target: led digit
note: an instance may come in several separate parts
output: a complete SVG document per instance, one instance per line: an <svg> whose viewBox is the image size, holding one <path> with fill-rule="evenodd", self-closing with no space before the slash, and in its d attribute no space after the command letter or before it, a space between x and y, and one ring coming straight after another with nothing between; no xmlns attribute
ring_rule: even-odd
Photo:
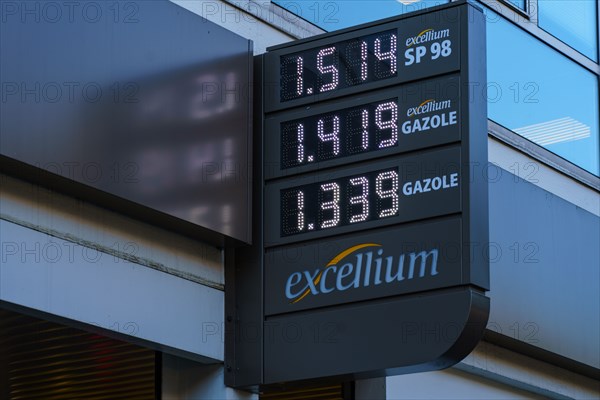
<svg viewBox="0 0 600 400"><path fill-rule="evenodd" d="M361 213L356 215L352 215L349 220L350 224L351 223L361 222L367 220L369 213L369 182L367 178L363 176L359 177L350 179L350 185L355 187L359 186L360 194L356 196L350 197L350 204L355 205L359 203L362 207Z"/></svg>
<svg viewBox="0 0 600 400"><path fill-rule="evenodd" d="M337 51L335 46L323 49L318 52L317 59L317 68L321 74L331 74L331 82L322 85L320 89L320 93L321 92L329 91L337 88L339 81L339 71L337 67L338 63ZM333 64L324 66L323 62L323 58L327 56L333 56Z"/></svg>
<svg viewBox="0 0 600 400"><path fill-rule="evenodd" d="M391 207L383 209L379 212L379 218L389 217L398 214L399 198L398 191L399 187L398 174L396 171L386 171L377 175L376 180L376 192L380 199L391 199Z"/></svg>
<svg viewBox="0 0 600 400"><path fill-rule="evenodd" d="M303 231L305 226L304 209L304 192L302 191L298 191L297 194L297 229L298 233Z"/></svg>
<svg viewBox="0 0 600 400"><path fill-rule="evenodd" d="M362 147L363 151L368 149L369 141L369 114L367 109L363 109L362 111L361 109L361 114L362 136L361 134L362 142Z"/></svg>
<svg viewBox="0 0 600 400"><path fill-rule="evenodd" d="M346 48L346 63L351 67L346 77L348 85L354 85L362 83L368 79L368 43L364 40L357 40L349 43ZM358 71L356 70L358 66Z"/></svg>
<svg viewBox="0 0 600 400"><path fill-rule="evenodd" d="M325 192L332 192L331 196L332 200L325 201L321 201L320 209L323 211L332 210L332 218L321 222L321 228L328 228L333 227L339 224L340 220L340 188L338 184L334 182L330 183L322 184L320 188L320 199L323 200L325 196Z"/></svg>
<svg viewBox="0 0 600 400"><path fill-rule="evenodd" d="M297 158L298 164L300 164L304 162L304 125L300 123L299 123L297 127Z"/></svg>
<svg viewBox="0 0 600 400"><path fill-rule="evenodd" d="M296 79L296 94L300 97L303 93L303 73L304 67L303 58L301 57L297 57L296 62L297 62L296 69L297 76Z"/></svg>
<svg viewBox="0 0 600 400"><path fill-rule="evenodd" d="M368 77L368 66L367 62L368 58L368 51L367 42L365 41L361 41L361 72L360 77L361 75L361 81L365 81Z"/></svg>
<svg viewBox="0 0 600 400"><path fill-rule="evenodd" d="M344 120L344 126L342 130L344 133L344 144L345 144L343 153L348 154L355 154L370 150L369 149L369 108L355 108L346 113L346 117Z"/></svg>
<svg viewBox="0 0 600 400"><path fill-rule="evenodd" d="M398 128L397 124L398 114L398 106L396 102L387 102L381 104L377 106L375 113L375 120L377 127L381 130L390 129L390 138L383 140L379 143L379 148L383 148L397 145L398 135ZM382 116L384 111L389 111L390 117L388 120L384 121Z"/></svg>
<svg viewBox="0 0 600 400"><path fill-rule="evenodd" d="M375 73L379 78L383 78L395 75L397 70L397 40L396 35L392 33L393 34L387 34L377 38L374 44L375 46L374 53L377 59L382 62L387 61L386 65L388 69L384 71L381 65L377 64L377 68L375 69ZM386 51L382 51L382 43L387 42L387 47L390 49Z"/></svg>
<svg viewBox="0 0 600 400"><path fill-rule="evenodd" d="M335 115L327 118L319 119L317 124L317 128L318 136L321 142L325 142L332 141L332 151L333 155L338 155L340 151L340 140L339 136L340 128L340 121L339 116ZM325 120L332 120L332 131L328 133L325 133L325 127L324 129Z"/></svg>

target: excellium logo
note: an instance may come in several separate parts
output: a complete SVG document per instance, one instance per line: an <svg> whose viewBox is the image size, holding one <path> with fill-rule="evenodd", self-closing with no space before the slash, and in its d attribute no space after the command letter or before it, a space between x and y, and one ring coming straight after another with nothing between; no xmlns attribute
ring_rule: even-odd
<svg viewBox="0 0 600 400"><path fill-rule="evenodd" d="M401 281L426 277L429 265L429 276L434 276L438 274L437 266L438 254L438 249L433 249L426 251L406 253L384 256L384 249L382 245L375 243L364 243L350 247L337 255L322 269L318 268L313 271L307 270L292 273L287 279L285 291L286 296L293 305L310 295L314 296L372 286L396 284ZM415 275L415 268L418 264L418 271ZM405 272L406 263L408 267Z"/></svg>
<svg viewBox="0 0 600 400"><path fill-rule="evenodd" d="M409 117L447 109L451 107L451 100L447 100L439 102L433 99L428 99L423 102L419 105L408 109L406 114L408 118Z"/></svg>
<svg viewBox="0 0 600 400"><path fill-rule="evenodd" d="M402 132L405 134L412 134L416 132L421 132L456 124L457 122L457 111L443 111L452 107L452 100L437 101L433 99L429 99L424 101L418 106L407 109L406 116L411 118L402 123ZM425 114L435 113L433 116L425 115Z"/></svg>
<svg viewBox="0 0 600 400"><path fill-rule="evenodd" d="M421 44L429 42L435 40L446 38L450 36L450 30L446 29L437 31L433 29L429 28L421 32L416 36L407 38L406 43L406 47L410 47L417 44Z"/></svg>

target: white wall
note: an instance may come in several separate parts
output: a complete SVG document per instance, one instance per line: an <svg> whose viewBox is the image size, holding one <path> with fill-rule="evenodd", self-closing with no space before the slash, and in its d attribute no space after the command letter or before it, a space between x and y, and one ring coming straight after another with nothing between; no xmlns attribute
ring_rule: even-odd
<svg viewBox="0 0 600 400"><path fill-rule="evenodd" d="M409 399L525 399L600 399L600 382L578 374L486 342L480 342L473 352L458 364L448 370L390 377L386 377L386 400Z"/></svg>
<svg viewBox="0 0 600 400"><path fill-rule="evenodd" d="M96 326L121 334L133 341L146 340L156 348L169 347L173 351L187 352L201 359L224 360L222 329L224 318L224 269L220 250L210 246L64 195L6 176L0 176L0 300L86 324L92 329Z"/></svg>
<svg viewBox="0 0 600 400"><path fill-rule="evenodd" d="M531 394L524 391L462 372L450 369L445 371L421 373L387 378L387 400L414 399L424 399L489 400L524 399L543 399L544 397Z"/></svg>
<svg viewBox="0 0 600 400"><path fill-rule="evenodd" d="M231 400L235 399L244 400L254 400L259 399L257 395L229 388L224 385L224 369L223 365L205 365L173 356L163 355L163 363L162 400Z"/></svg>

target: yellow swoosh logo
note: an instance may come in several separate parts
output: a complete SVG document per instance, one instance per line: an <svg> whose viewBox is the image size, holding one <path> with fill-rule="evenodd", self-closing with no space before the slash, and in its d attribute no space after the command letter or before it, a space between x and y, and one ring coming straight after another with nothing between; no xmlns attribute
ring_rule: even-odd
<svg viewBox="0 0 600 400"><path fill-rule="evenodd" d="M433 101L433 99L429 99L425 101L420 104L417 108L421 107L428 103Z"/></svg>
<svg viewBox="0 0 600 400"><path fill-rule="evenodd" d="M430 102L435 101L432 99L428 99L423 102L418 106L412 109L413 110L415 110L414 112L407 116L412 117L416 115L417 115L416 109L417 110L419 108ZM411 110L410 108L409 111Z"/></svg>
<svg viewBox="0 0 600 400"><path fill-rule="evenodd" d="M381 247L381 245L380 244L372 243L363 243L365 244L360 244L347 249L339 254L330 261L327 265L327 267L337 264L340 260L344 258L348 255L357 250L367 247Z"/></svg>
<svg viewBox="0 0 600 400"><path fill-rule="evenodd" d="M310 288L307 288L300 297L299 297L290 303L294 304L300 301L310 293ZM315 286L320 282L323 272L322 270L317 276L313 282Z"/></svg>
<svg viewBox="0 0 600 400"><path fill-rule="evenodd" d="M419 37L426 33L426 32L434 30L430 28L431 29L427 29L418 34L417 37ZM411 47L414 43L415 44L414 42L412 43L407 47Z"/></svg>
<svg viewBox="0 0 600 400"><path fill-rule="evenodd" d="M329 267L336 264L341 260L350 254L356 251L366 247L381 247L381 245L376 243L363 243L365 244L360 244L347 249L340 253L331 260L325 267ZM310 292L310 288L307 288L300 296L291 302L292 305L300 301L307 296ZM319 273L313 282L315 287L319 283L322 277L324 270L319 272Z"/></svg>

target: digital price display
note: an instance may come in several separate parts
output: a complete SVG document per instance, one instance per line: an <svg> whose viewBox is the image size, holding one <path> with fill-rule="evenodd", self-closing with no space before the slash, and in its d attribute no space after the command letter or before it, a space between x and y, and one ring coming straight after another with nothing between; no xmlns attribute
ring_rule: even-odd
<svg viewBox="0 0 600 400"><path fill-rule="evenodd" d="M270 112L281 109L366 91L457 71L460 67L460 54L458 20L454 18L424 21L416 18L400 22L383 23L378 26L354 30L350 29L337 35L320 39L308 38L291 46L277 46L268 50L265 60L265 77L269 80L265 90L265 111Z"/></svg>
<svg viewBox="0 0 600 400"><path fill-rule="evenodd" d="M394 98L370 103L361 106L342 109L338 111L285 122L281 124L282 145L281 158L281 165L283 169L350 155L375 151L398 146L398 112L399 108L398 99Z"/></svg>
<svg viewBox="0 0 600 400"><path fill-rule="evenodd" d="M292 188L281 192L282 235L286 236L299 233L336 227L385 218L398 215L399 199L399 180L398 167L386 170L376 171L364 174Z"/></svg>
<svg viewBox="0 0 600 400"><path fill-rule="evenodd" d="M459 146L452 145L430 151L372 160L362 165L350 165L333 170L308 174L292 180L285 179L269 184L265 191L265 209L270 211L266 217L265 234L268 242L277 241L288 243L298 240L319 238L336 234L356 231L460 211L461 167Z"/></svg>
<svg viewBox="0 0 600 400"><path fill-rule="evenodd" d="M444 76L395 86L359 96L351 96L331 102L293 109L265 119L265 177L268 179L313 171L334 166L383 157L460 141L460 103L458 93L460 86L460 80L456 73Z"/></svg>
<svg viewBox="0 0 600 400"><path fill-rule="evenodd" d="M282 102L380 80L396 76L398 69L398 38L395 30L390 30L337 43L324 47L291 54L281 57L280 65L281 83L280 98Z"/></svg>

